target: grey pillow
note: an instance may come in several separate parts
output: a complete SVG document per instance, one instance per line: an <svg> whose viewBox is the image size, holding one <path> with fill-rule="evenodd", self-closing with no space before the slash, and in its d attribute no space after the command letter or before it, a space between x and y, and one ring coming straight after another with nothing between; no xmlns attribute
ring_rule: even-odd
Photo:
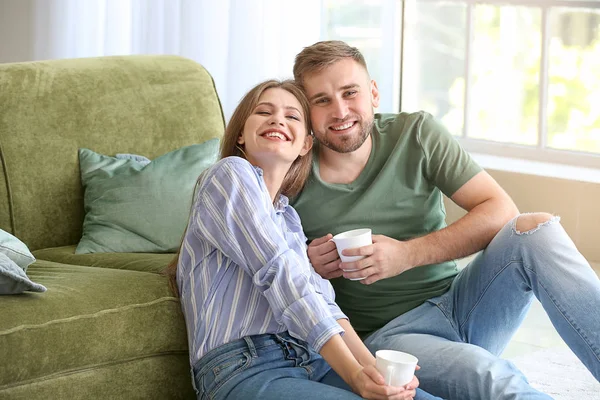
<svg viewBox="0 0 600 400"><path fill-rule="evenodd" d="M36 260L24 243L14 236L5 231L0 230L0 295L5 294L16 294L25 291L31 291L42 292L47 291L45 287L39 284L32 282L27 276L25 271L29 265Z"/></svg>
<svg viewBox="0 0 600 400"><path fill-rule="evenodd" d="M36 260L24 243L14 236L3 230L0 230L0 253L4 254L25 271L29 265Z"/></svg>
<svg viewBox="0 0 600 400"><path fill-rule="evenodd" d="M44 292L48 289L42 285L32 282L21 268L5 254L0 253L0 295L7 294L17 294L25 291Z"/></svg>

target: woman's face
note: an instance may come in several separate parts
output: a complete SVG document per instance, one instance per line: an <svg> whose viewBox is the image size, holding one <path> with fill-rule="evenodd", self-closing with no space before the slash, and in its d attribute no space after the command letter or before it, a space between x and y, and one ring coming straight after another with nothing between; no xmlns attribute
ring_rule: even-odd
<svg viewBox="0 0 600 400"><path fill-rule="evenodd" d="M247 119L242 133L238 139L238 143L244 146L244 150L249 162L262 168L277 163L290 165L300 155L305 155L312 146L312 138L307 134L304 114L300 103L294 95L282 88L272 88L264 91L252 113Z"/></svg>

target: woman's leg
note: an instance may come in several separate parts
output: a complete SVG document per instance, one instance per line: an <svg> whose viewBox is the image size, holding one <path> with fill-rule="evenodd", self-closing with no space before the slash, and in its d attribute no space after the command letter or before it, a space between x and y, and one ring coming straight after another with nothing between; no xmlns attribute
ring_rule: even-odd
<svg viewBox="0 0 600 400"><path fill-rule="evenodd" d="M357 400L361 398L350 391L324 384L319 381L330 368L319 354L309 349L307 344L284 334L280 335L262 335L246 337L233 343L222 346L208 353L194 368L195 383L199 399L231 400L240 399L274 400L285 399L312 400Z"/></svg>

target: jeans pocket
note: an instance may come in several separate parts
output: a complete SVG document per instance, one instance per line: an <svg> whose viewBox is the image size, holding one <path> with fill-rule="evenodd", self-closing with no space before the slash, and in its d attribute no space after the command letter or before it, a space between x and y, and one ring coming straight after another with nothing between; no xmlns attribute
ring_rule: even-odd
<svg viewBox="0 0 600 400"><path fill-rule="evenodd" d="M195 378L199 389L201 390L201 395L200 399L214 399L218 398L218 392L224 386L250 366L252 358L248 352L244 351L222 357L219 357L212 361L208 367L202 370L202 375L197 374Z"/></svg>

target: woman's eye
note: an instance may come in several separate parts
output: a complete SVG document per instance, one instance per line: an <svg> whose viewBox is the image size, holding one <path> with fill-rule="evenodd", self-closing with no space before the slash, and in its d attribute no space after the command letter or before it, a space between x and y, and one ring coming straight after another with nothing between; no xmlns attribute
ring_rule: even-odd
<svg viewBox="0 0 600 400"><path fill-rule="evenodd" d="M267 111L257 111L256 114L261 115L269 115L271 114Z"/></svg>
<svg viewBox="0 0 600 400"><path fill-rule="evenodd" d="M287 117L297 121L300 121L300 118L298 116L294 115L290 115Z"/></svg>

